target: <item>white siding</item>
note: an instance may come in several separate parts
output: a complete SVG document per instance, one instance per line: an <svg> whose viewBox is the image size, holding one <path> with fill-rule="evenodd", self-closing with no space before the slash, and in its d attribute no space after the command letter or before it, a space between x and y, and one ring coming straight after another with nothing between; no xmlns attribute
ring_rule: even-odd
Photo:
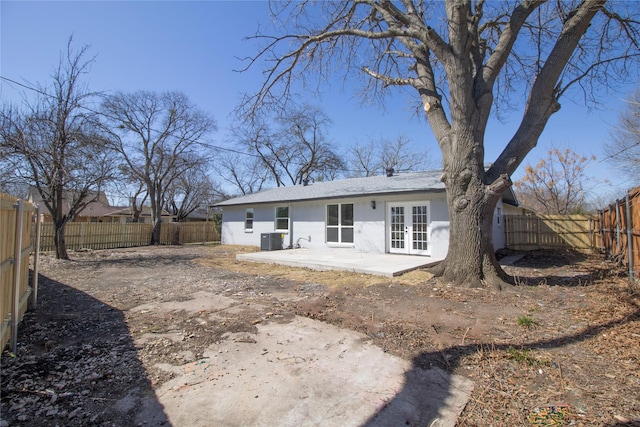
<svg viewBox="0 0 640 427"><path fill-rule="evenodd" d="M503 201L499 200L494 211L493 220L492 242L495 250L497 250L505 247L505 241L504 218L504 208Z"/></svg>
<svg viewBox="0 0 640 427"><path fill-rule="evenodd" d="M372 253L388 253L388 231L385 224L387 203L416 202L422 199L417 195L395 196L360 197L285 204L268 204L249 206L225 206L223 210L222 242L228 244L260 246L262 233L271 233L275 231L275 207L280 206L289 206L290 230L283 234L283 248L298 246L317 249L333 246L351 247L358 251ZM354 203L354 244L327 244L325 234L325 226L326 204ZM448 252L449 234L448 211L444 194L433 194L421 200L429 200L430 214L430 254L435 259L443 259ZM495 250L504 247L504 205L500 200L496 207L492 237ZM254 211L253 230L248 232L244 227L246 207L252 207ZM497 214L499 208L502 213L499 224ZM375 201L376 207L372 207L371 201Z"/></svg>
<svg viewBox="0 0 640 427"><path fill-rule="evenodd" d="M437 198L432 200L430 204L431 224L431 256L435 259L444 259L448 251L449 237L449 220L446 199L445 195L443 194Z"/></svg>
<svg viewBox="0 0 640 427"><path fill-rule="evenodd" d="M299 245L304 248L351 247L360 252L375 253L388 253L388 232L385 225L387 203L395 202L429 200L431 224L430 244L432 256L441 258L447 253L449 229L446 202L444 194L432 194L427 197L418 194L404 195L344 198L318 201L297 202L288 204L271 204L247 206L227 206L223 207L222 243L229 244L260 246L261 234L274 232L275 222L275 207L289 205L290 229L288 233L284 233L283 247L295 247ZM326 243L325 226L326 204L354 203L354 244L342 244ZM244 228L245 211L248 206L254 208L253 232L247 232ZM371 207L374 200L376 208Z"/></svg>
<svg viewBox="0 0 640 427"><path fill-rule="evenodd" d="M324 211L325 207L324 203L318 202L301 202L299 203L292 203L291 210L292 219L291 224L292 229L290 234L287 238L287 246L295 247L298 245L304 248L312 248L316 249L325 247L324 229L325 215Z"/></svg>

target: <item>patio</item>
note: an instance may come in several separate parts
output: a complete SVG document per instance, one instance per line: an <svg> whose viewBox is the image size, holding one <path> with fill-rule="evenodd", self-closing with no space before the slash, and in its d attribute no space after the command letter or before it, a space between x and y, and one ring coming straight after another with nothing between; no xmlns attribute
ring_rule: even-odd
<svg viewBox="0 0 640 427"><path fill-rule="evenodd" d="M390 254L375 254L359 252L349 248L335 248L319 250L314 250L303 248L238 254L236 259L245 261L277 264L323 271L330 270L340 270L389 277L395 277L409 271L435 264L442 260L431 257Z"/></svg>

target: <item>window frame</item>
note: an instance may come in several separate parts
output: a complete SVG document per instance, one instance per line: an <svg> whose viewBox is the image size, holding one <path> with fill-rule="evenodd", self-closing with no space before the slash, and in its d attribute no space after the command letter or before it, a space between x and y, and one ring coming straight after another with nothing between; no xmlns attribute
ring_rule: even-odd
<svg viewBox="0 0 640 427"><path fill-rule="evenodd" d="M290 226L290 206L276 206L274 213L274 231L279 232L288 233ZM287 228L278 228L279 222L286 219ZM287 216L279 216L279 209L286 209Z"/></svg>
<svg viewBox="0 0 640 427"><path fill-rule="evenodd" d="M252 233L254 229L254 217L255 213L254 208L246 208L245 210L244 231L247 233ZM250 228L249 225L249 220L251 224ZM251 214L251 218L249 218L249 214Z"/></svg>
<svg viewBox="0 0 640 427"><path fill-rule="evenodd" d="M351 202L349 203L327 203L325 206L325 243L335 245L354 245L355 241L355 204ZM329 210L332 206L337 206L337 222L333 224L334 220L330 221L331 216ZM346 221L350 223L346 225L343 217L345 213L343 207L351 206L350 217ZM336 230L337 234L337 240L330 240L329 233L330 235L330 230ZM346 230L350 230L351 241L345 241L343 239Z"/></svg>

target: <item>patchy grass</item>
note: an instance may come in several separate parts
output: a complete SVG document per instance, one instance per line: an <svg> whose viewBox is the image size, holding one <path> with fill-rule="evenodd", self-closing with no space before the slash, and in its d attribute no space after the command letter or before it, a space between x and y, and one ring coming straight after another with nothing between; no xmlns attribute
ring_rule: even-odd
<svg viewBox="0 0 640 427"><path fill-rule="evenodd" d="M520 364L525 364L531 366L535 366L544 365L545 363L537 358L533 355L531 349L518 349L513 347L509 347L506 351L507 359L512 360Z"/></svg>
<svg viewBox="0 0 640 427"><path fill-rule="evenodd" d="M532 328L536 326L538 326L538 322L530 316L526 315L522 316L519 316L517 319L516 324L519 326L528 328Z"/></svg>

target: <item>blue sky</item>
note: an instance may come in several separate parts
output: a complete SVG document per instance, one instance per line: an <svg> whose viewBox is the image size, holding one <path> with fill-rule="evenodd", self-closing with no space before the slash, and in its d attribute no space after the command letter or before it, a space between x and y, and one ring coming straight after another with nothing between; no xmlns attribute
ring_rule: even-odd
<svg viewBox="0 0 640 427"><path fill-rule="evenodd" d="M234 72L244 66L240 58L256 53L256 44L242 39L254 34L258 28L269 24L268 4L264 1L11 1L1 0L0 5L0 76L21 82L47 82L70 35L74 36L74 46L90 45L89 53L97 57L86 80L91 90L107 92L145 90L161 92L171 90L183 91L200 107L215 117L219 129L213 136L214 144L229 145L227 136L228 116L237 104L241 94L258 88L261 76L259 68L243 73ZM334 122L328 133L337 148L344 150L356 141L365 142L370 138L408 136L417 147L428 147L436 168L440 163L440 153L426 121L413 115L405 95L400 92L382 108L378 106L362 106L351 86L334 81L318 102ZM621 198L624 190L634 185L621 174L611 172L611 164L605 161L602 147L624 106L625 93L611 95L604 110L591 111L568 99L562 100L562 109L552 117L538 144L513 178L518 179L526 163L535 164L552 146L567 147L585 156L595 155L598 160L591 165L589 172L598 179L609 179L610 183L596 190L603 193L615 190ZM490 162L496 158L517 126L520 116L519 112L500 123L495 121L490 124L486 137L486 161ZM19 100L23 88L1 81L0 92L1 101Z"/></svg>

